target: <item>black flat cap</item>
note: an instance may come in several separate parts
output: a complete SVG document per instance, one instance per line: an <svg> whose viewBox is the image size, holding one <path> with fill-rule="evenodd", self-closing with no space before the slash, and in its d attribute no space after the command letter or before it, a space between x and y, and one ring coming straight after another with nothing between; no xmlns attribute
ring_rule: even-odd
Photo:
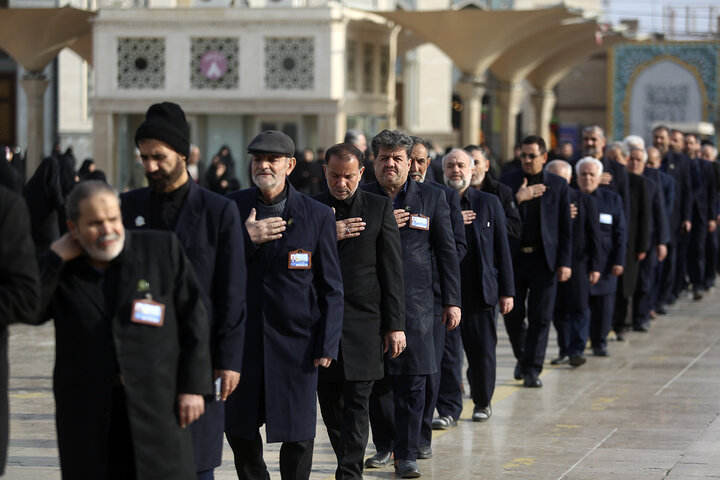
<svg viewBox="0 0 720 480"><path fill-rule="evenodd" d="M275 154L293 157L295 153L295 148L293 140L288 136L280 131L268 130L257 135L249 144L247 150L251 154Z"/></svg>

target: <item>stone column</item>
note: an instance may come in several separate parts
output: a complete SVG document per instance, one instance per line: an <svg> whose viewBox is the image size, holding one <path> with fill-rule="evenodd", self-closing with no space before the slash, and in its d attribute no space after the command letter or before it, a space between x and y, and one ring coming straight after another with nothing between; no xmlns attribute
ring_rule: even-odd
<svg viewBox="0 0 720 480"><path fill-rule="evenodd" d="M552 119L552 115L557 98L552 90L540 90L534 93L532 98L535 109L536 121L538 132L546 142L550 149L550 124Z"/></svg>
<svg viewBox="0 0 720 480"><path fill-rule="evenodd" d="M105 111L93 111L93 156L98 168L106 172L108 184L123 188L115 183L121 179L117 178L119 170L115 153L115 128L113 114ZM129 162L129 159L123 159L124 161Z"/></svg>
<svg viewBox="0 0 720 480"><path fill-rule="evenodd" d="M496 98L501 111L502 120L501 137L501 147L500 158L505 159L513 157L514 146L516 142L517 130L517 124L516 119L521 107L522 98L524 93L521 85L517 83L508 83L496 90Z"/></svg>
<svg viewBox="0 0 720 480"><path fill-rule="evenodd" d="M317 139L318 145L326 149L333 145L342 141L344 137L347 127L347 115L339 112L330 114L323 113L318 115L318 137Z"/></svg>
<svg viewBox="0 0 720 480"><path fill-rule="evenodd" d="M458 92L462 99L463 105L462 120L461 145L480 144L482 102L482 98L486 90L486 85L479 77L464 76L458 83L456 87Z"/></svg>
<svg viewBox="0 0 720 480"><path fill-rule="evenodd" d="M42 72L28 72L23 78L21 82L23 88L26 94L27 110L27 147L26 170L28 178L33 175L43 158L44 152L44 94L50 82Z"/></svg>

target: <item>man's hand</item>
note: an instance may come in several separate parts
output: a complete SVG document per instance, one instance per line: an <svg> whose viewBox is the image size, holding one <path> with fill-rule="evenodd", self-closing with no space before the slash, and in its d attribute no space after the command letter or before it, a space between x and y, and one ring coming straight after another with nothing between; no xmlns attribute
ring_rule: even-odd
<svg viewBox="0 0 720 480"><path fill-rule="evenodd" d="M443 307L442 323L446 325L446 330L452 330L458 326L460 322L461 316L461 311L460 307L455 306L451 305L447 305Z"/></svg>
<svg viewBox="0 0 720 480"><path fill-rule="evenodd" d="M690 232L692 227L692 226L691 222L686 220L682 222L682 229L686 232Z"/></svg>
<svg viewBox="0 0 720 480"><path fill-rule="evenodd" d="M612 175L608 172L603 172L601 175L600 185L610 185L613 179Z"/></svg>
<svg viewBox="0 0 720 480"><path fill-rule="evenodd" d="M464 225L470 225L475 218L476 220L476 213L472 210L463 210L462 213Z"/></svg>
<svg viewBox="0 0 720 480"><path fill-rule="evenodd" d="M410 217L410 212L407 211L403 209L395 209L394 212L395 218L398 225L398 229L403 227L408 224L407 223Z"/></svg>
<svg viewBox="0 0 720 480"><path fill-rule="evenodd" d="M557 273L559 282L565 282L570 279L572 272L571 268L563 266L558 268L558 272Z"/></svg>
<svg viewBox="0 0 720 480"><path fill-rule="evenodd" d="M256 209L253 208L250 213L245 223L245 226L254 245L259 245L270 241L279 239L282 237L282 233L286 228L286 222L280 217L272 217L260 220L256 220Z"/></svg>
<svg viewBox="0 0 720 480"><path fill-rule="evenodd" d="M624 270L624 267L621 265L614 265L612 266L611 275L617 277L623 274Z"/></svg>
<svg viewBox="0 0 720 480"><path fill-rule="evenodd" d="M599 280L602 274L598 271L591 271L588 276L589 281L590 285L595 285Z"/></svg>
<svg viewBox="0 0 720 480"><path fill-rule="evenodd" d="M70 233L66 233L51 244L50 249L60 257L64 261L69 261L83 254L83 250L78 241L73 238Z"/></svg>
<svg viewBox="0 0 720 480"><path fill-rule="evenodd" d="M524 178L522 184L515 195L518 205L526 201L542 196L545 191L547 187L543 184L537 184L529 186L527 184L527 178Z"/></svg>
<svg viewBox="0 0 720 480"><path fill-rule="evenodd" d="M717 222L714 220L709 220L708 223L708 232L713 233L717 228Z"/></svg>
<svg viewBox="0 0 720 480"><path fill-rule="evenodd" d="M179 423L182 428L184 428L199 418L204 413L205 407L205 401L201 395L193 394L178 394L177 399Z"/></svg>
<svg viewBox="0 0 720 480"><path fill-rule="evenodd" d="M659 263L660 262L664 261L667 256L667 246L663 244L659 244L656 248L657 248L657 254Z"/></svg>
<svg viewBox="0 0 720 480"><path fill-rule="evenodd" d="M359 216L354 218L349 218L344 220L336 221L336 225L337 239L338 241L359 236L364 229L366 224Z"/></svg>
<svg viewBox="0 0 720 480"><path fill-rule="evenodd" d="M647 253L645 252L641 252L637 254L636 255L636 260L639 262L643 261L646 257Z"/></svg>
<svg viewBox="0 0 720 480"><path fill-rule="evenodd" d="M313 363L316 368L319 366L326 368L329 367L332 361L332 358L327 357L324 357L320 358L314 359Z"/></svg>
<svg viewBox="0 0 720 480"><path fill-rule="evenodd" d="M574 202L573 201L570 205L570 215L571 219L575 219L578 213L578 208L576 203Z"/></svg>
<svg viewBox="0 0 720 480"><path fill-rule="evenodd" d="M214 370L214 379L221 378L221 399L223 402L227 400L227 398L236 388L239 382L240 378L240 373L232 370Z"/></svg>
<svg viewBox="0 0 720 480"><path fill-rule="evenodd" d="M407 346L405 332L403 331L391 330L385 332L383 342L383 353L390 352L389 358L396 358L404 351Z"/></svg>
<svg viewBox="0 0 720 480"><path fill-rule="evenodd" d="M513 297L500 296L498 302L499 310L502 315L506 315L508 313L513 309L514 305L514 301Z"/></svg>

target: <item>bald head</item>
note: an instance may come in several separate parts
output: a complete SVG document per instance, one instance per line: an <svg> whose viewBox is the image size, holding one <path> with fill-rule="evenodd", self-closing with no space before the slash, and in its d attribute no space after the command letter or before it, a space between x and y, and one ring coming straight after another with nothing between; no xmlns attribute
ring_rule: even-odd
<svg viewBox="0 0 720 480"><path fill-rule="evenodd" d="M565 179L569 183L571 182L572 174L572 169L571 165L567 161L557 159L552 161L547 164L546 168L549 172L557 175Z"/></svg>

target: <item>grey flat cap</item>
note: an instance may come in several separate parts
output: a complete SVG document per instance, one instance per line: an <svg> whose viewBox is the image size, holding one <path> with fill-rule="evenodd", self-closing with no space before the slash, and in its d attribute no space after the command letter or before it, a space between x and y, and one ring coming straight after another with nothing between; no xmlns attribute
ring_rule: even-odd
<svg viewBox="0 0 720 480"><path fill-rule="evenodd" d="M247 150L251 154L275 154L293 157L295 153L295 148L294 143L290 137L280 131L268 130L257 135L249 144Z"/></svg>

